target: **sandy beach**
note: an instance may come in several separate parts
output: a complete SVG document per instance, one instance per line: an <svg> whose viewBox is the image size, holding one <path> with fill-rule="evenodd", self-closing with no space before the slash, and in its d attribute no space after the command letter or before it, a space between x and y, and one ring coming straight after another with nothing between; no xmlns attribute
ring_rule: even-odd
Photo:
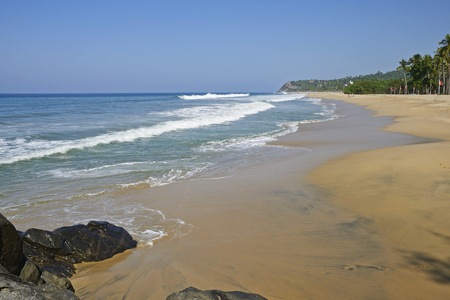
<svg viewBox="0 0 450 300"><path fill-rule="evenodd" d="M230 177L184 182L148 189L137 189L123 195L123 201L133 201L162 211L168 218L179 218L193 226L192 232L184 237L160 240L152 247L140 247L103 262L78 264L78 274L71 280L81 299L165 299L169 294L191 286L201 289L237 290L257 293L270 299L443 299L450 295L450 201L450 96L357 96L349 98L345 95L329 93L309 95L337 102L337 112L343 117L328 122L302 125L298 132L281 138L274 144L292 147L292 153L240 170Z"/></svg>
<svg viewBox="0 0 450 300"><path fill-rule="evenodd" d="M389 246L398 257L394 267L404 278L409 277L408 283L387 286L390 295L395 299L413 298L418 299L443 299L450 294L450 267L449 263L450 235L450 97L432 95L418 96L361 96L349 97L342 95L315 95L319 97L339 99L375 110L377 116L395 116L394 123L385 127L384 131L404 133L438 140L429 142L374 150L340 157L312 171L311 181L327 189L333 202L349 209L365 219L370 220Z"/></svg>

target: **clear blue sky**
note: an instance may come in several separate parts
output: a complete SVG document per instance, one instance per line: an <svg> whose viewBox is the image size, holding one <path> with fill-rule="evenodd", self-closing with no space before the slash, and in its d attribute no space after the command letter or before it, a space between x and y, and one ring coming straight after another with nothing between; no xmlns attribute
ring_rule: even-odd
<svg viewBox="0 0 450 300"><path fill-rule="evenodd" d="M347 1L325 0L320 1L258 0L174 0L144 1L58 0L50 1L0 0L0 93L119 92L229 92L276 91L287 81L312 78L327 79L394 70L401 59L408 59L415 54L433 54L441 40L450 32L450 0L397 0Z"/></svg>

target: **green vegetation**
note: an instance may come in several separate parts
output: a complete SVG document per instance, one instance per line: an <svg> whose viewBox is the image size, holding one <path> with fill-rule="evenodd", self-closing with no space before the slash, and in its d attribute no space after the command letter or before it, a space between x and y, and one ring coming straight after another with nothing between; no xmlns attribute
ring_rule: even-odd
<svg viewBox="0 0 450 300"><path fill-rule="evenodd" d="M437 49L434 57L427 55L422 56L418 53L407 61L403 59L399 62L399 66L397 70L403 72L403 83L399 84L399 81L387 81L381 82L377 81L365 82L359 82L345 88L343 92L351 94L382 93L427 94L450 94L450 34L446 34L445 38L437 44L442 46ZM403 91L394 89L401 86Z"/></svg>
<svg viewBox="0 0 450 300"><path fill-rule="evenodd" d="M406 64L404 60L400 61L400 65L399 69L403 69L405 73L410 74L410 78L405 84L409 84L408 93L421 94L450 94L450 34L447 34L443 40L438 45L443 45L436 50L434 58L429 55L421 56L419 53L410 58Z"/></svg>
<svg viewBox="0 0 450 300"><path fill-rule="evenodd" d="M347 94L386 94L393 93L397 94L402 92L402 85L405 81L403 79L399 79L381 80L374 79L370 80L363 80L354 82L352 85L347 86L343 91Z"/></svg>
<svg viewBox="0 0 450 300"><path fill-rule="evenodd" d="M349 76L345 78L329 80L300 80L287 82L280 90L280 92L314 92L337 91L343 91L348 94L386 94L393 93L397 94L401 93L408 94L450 94L450 34L447 34L443 40L437 44L442 46L437 49L434 57L427 55L422 56L418 53L407 61L403 59L399 62L399 66L396 71L384 73L379 72L375 74L353 77Z"/></svg>
<svg viewBox="0 0 450 300"><path fill-rule="evenodd" d="M291 81L286 83L280 90L280 92L316 92L339 91L343 91L346 87L354 84L361 81L375 81L394 80L403 78L403 71L392 71L386 73L378 72L374 74L354 76L355 77L349 76L344 78L328 80L317 80L319 79L305 80Z"/></svg>

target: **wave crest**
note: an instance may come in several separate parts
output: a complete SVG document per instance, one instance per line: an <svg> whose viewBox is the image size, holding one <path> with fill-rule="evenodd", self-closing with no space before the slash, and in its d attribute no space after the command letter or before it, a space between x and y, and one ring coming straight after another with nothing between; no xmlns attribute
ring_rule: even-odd
<svg viewBox="0 0 450 300"><path fill-rule="evenodd" d="M0 159L0 164L8 164L21 161L45 157L55 154L63 154L73 150L79 150L92 147L103 144L109 144L115 142L121 143L132 142L138 139L146 138L150 138L174 131L192 129L227 123L239 120L249 115L255 114L275 107L271 104L262 102L252 102L248 103L242 103L235 105L217 106L201 110L196 109L187 111L181 110L183 119L164 122L150 127L144 127L108 133L82 139L69 141L30 141L24 144L22 140L18 148L11 152L12 156Z"/></svg>
<svg viewBox="0 0 450 300"><path fill-rule="evenodd" d="M177 97L184 100L198 100L211 99L226 98L243 97L247 97L251 94L247 93L239 93L221 94L216 94L208 93L204 95L181 95Z"/></svg>

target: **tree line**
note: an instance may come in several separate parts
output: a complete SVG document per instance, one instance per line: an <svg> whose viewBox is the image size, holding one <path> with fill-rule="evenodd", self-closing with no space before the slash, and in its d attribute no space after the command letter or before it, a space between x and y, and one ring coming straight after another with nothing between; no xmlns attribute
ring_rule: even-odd
<svg viewBox="0 0 450 300"><path fill-rule="evenodd" d="M401 81L397 80L381 80L359 81L345 88L344 92L348 94L371 94L375 93L410 94L450 94L450 34L447 34L443 40L438 43L440 46L435 53L434 57L428 54L423 56L419 54L415 55L408 60L402 59L399 63L400 66L396 69L403 71L403 78Z"/></svg>
<svg viewBox="0 0 450 300"><path fill-rule="evenodd" d="M404 92L402 87L403 83L403 79L396 79L382 80L374 79L372 80L364 80L356 81L344 88L344 93L349 94L390 94L388 93L395 94L399 94Z"/></svg>
<svg viewBox="0 0 450 300"><path fill-rule="evenodd" d="M391 80L398 79L402 80L403 76L403 72L398 70L385 73L379 71L374 74L354 76L348 76L344 78L325 80L314 79L304 80L290 81L286 83L280 88L279 92L318 92L343 91L345 87L353 83L361 81L368 81L370 82L375 80L380 81L387 81ZM397 85L401 86L401 82Z"/></svg>

